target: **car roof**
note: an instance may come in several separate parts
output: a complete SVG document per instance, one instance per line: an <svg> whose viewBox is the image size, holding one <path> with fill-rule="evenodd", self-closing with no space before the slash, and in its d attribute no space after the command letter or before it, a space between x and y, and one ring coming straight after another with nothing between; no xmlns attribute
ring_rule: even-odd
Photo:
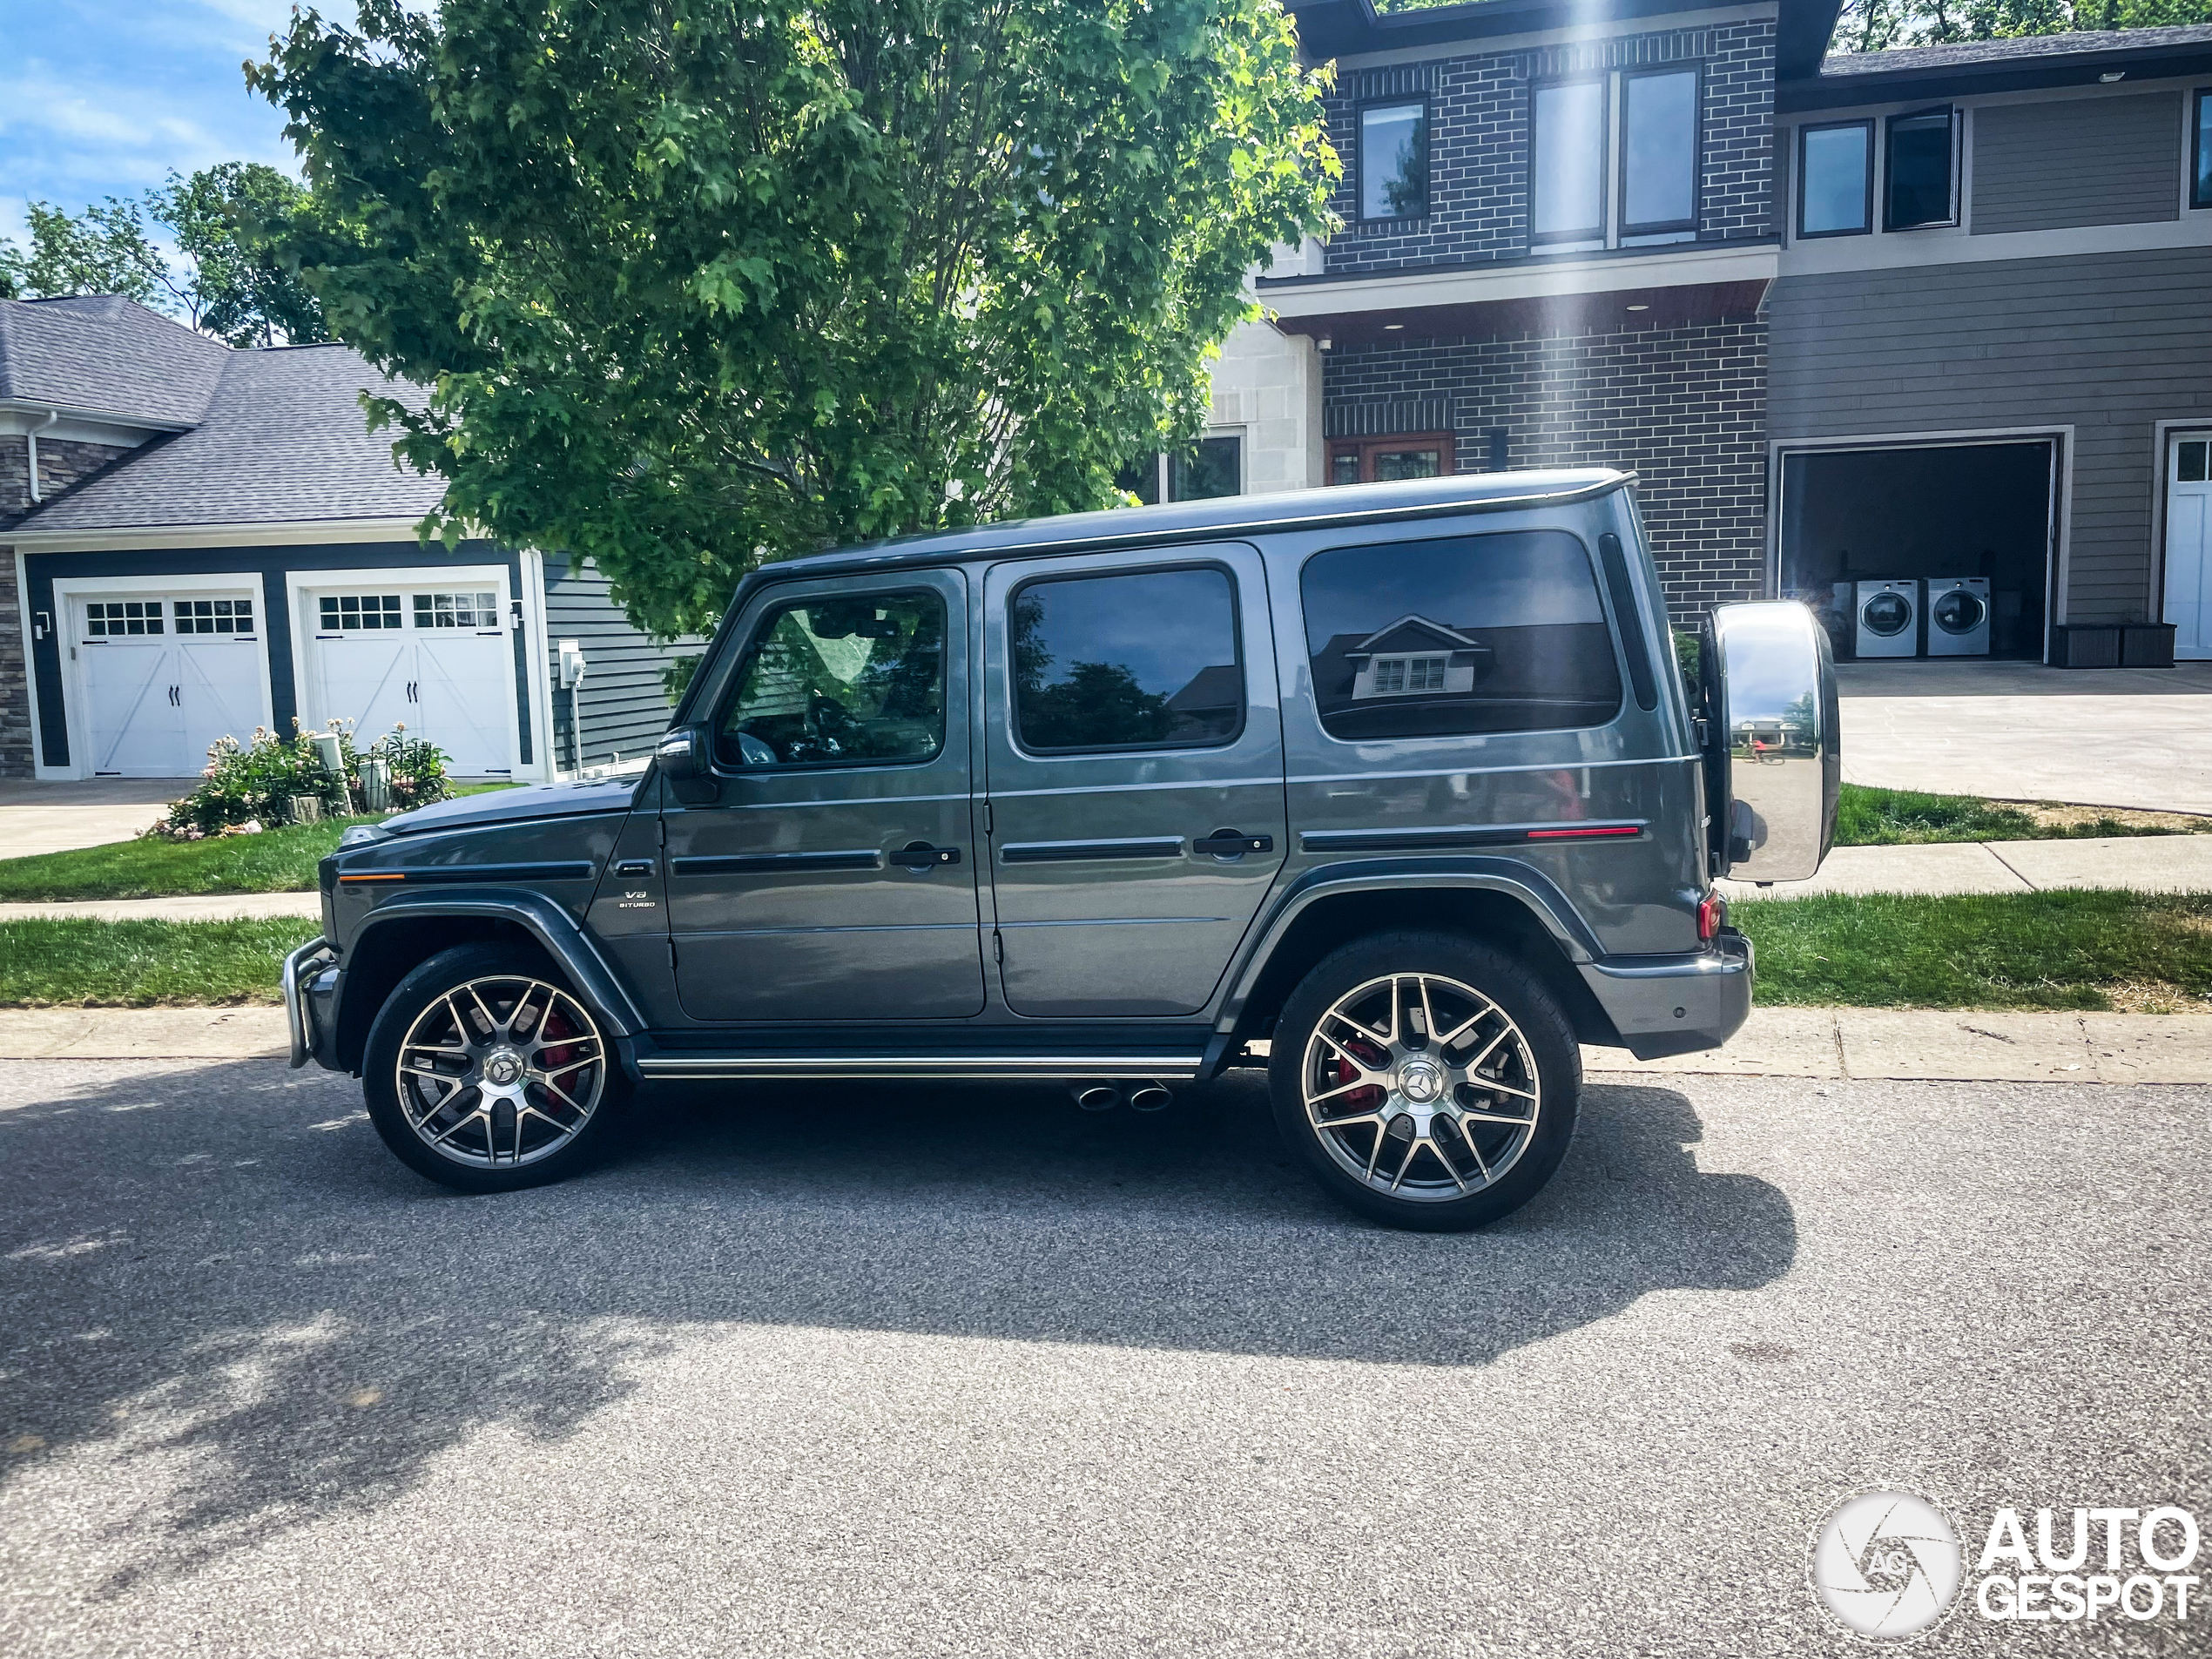
<svg viewBox="0 0 2212 1659"><path fill-rule="evenodd" d="M965 558L1086 551L1106 546L1145 546L1170 543L1217 540L1272 530L1379 523L1471 511L1523 509L1585 500L1634 483L1635 474L1611 469L1507 471L1278 492L1009 521L920 535L775 563L758 573L778 579L839 571L938 564Z"/></svg>

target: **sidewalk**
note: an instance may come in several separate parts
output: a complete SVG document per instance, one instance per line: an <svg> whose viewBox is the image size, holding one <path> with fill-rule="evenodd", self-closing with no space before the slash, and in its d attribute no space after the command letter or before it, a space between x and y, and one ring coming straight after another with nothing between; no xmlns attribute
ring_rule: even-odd
<svg viewBox="0 0 2212 1659"><path fill-rule="evenodd" d="M1817 878L1764 887L1732 880L1716 884L1730 900L1797 898L1823 894L1898 893L1924 894L2015 893L2056 888L2119 888L2141 892L2212 892L2212 833L2134 837L1839 847L1832 848Z"/></svg>
<svg viewBox="0 0 2212 1659"><path fill-rule="evenodd" d="M195 779L99 779L70 782L0 781L0 853L11 858L132 840L159 818L167 806L199 780Z"/></svg>
<svg viewBox="0 0 2212 1659"><path fill-rule="evenodd" d="M1638 1063L1622 1049L1584 1049L1583 1066L1599 1082L1695 1075L1761 1076L1804 1078L2212 1084L2212 1014L2173 1015L1777 1008L1756 1010L1744 1029L1723 1050ZM284 1056L288 1037L280 1008L0 1010L0 1059L256 1059Z"/></svg>

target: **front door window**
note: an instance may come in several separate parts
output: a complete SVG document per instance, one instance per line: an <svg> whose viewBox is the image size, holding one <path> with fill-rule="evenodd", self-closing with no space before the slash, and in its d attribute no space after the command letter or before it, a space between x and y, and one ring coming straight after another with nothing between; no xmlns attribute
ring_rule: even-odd
<svg viewBox="0 0 2212 1659"><path fill-rule="evenodd" d="M1376 439L1333 441L1331 445L1329 481L1332 485L1392 482L1440 476L1456 472L1454 440L1451 434L1428 434Z"/></svg>

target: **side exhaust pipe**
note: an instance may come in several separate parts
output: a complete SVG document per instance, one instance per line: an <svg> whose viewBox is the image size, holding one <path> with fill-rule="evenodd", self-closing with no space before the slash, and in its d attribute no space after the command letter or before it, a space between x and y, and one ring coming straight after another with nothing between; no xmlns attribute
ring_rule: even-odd
<svg viewBox="0 0 2212 1659"><path fill-rule="evenodd" d="M1172 1093L1163 1085L1157 1082L1149 1082L1130 1089L1127 1096L1127 1103L1132 1110L1149 1113L1163 1110L1172 1103Z"/></svg>
<svg viewBox="0 0 2212 1659"><path fill-rule="evenodd" d="M1069 1091L1078 1108L1089 1112L1103 1112L1111 1109L1121 1103L1121 1092L1110 1084L1094 1084L1084 1086L1071 1086Z"/></svg>

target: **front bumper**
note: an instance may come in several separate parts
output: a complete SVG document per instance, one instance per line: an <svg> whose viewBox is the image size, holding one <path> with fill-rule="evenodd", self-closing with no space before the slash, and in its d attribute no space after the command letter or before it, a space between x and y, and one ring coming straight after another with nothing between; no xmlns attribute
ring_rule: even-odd
<svg viewBox="0 0 2212 1659"><path fill-rule="evenodd" d="M326 1069L335 1069L335 1001L338 976L337 953L326 938L317 938L294 950L286 959L281 977L290 1043L290 1065L294 1069L304 1067L311 1058Z"/></svg>
<svg viewBox="0 0 2212 1659"><path fill-rule="evenodd" d="M1724 927L1708 950L1678 955L1615 957L1580 965L1582 976L1631 1054L1645 1060L1716 1048L1742 1028L1750 1012L1755 972L1754 950L1749 937Z"/></svg>

